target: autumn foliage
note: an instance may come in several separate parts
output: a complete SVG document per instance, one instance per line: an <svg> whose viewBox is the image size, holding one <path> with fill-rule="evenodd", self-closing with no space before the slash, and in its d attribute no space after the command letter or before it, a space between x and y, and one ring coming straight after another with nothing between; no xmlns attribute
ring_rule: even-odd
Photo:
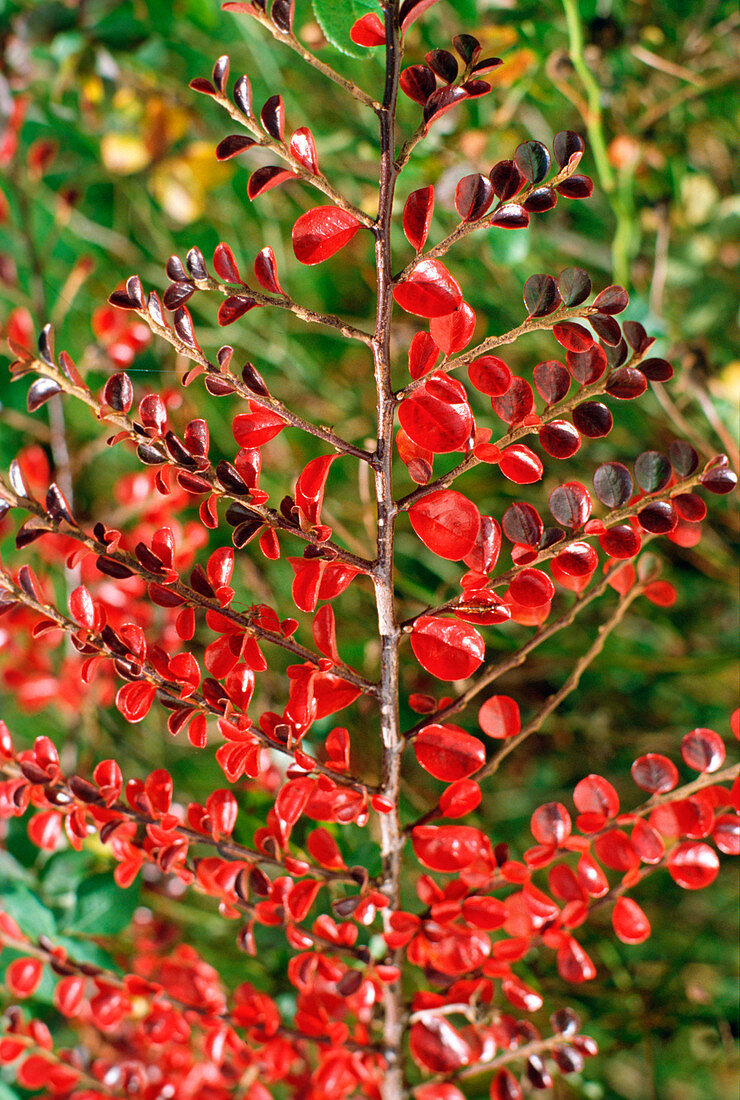
<svg viewBox="0 0 740 1100"><path fill-rule="evenodd" d="M375 254L376 287L368 329L294 301L270 244L239 241L168 258L160 294L132 274L95 314L94 329L115 367L101 390L93 389L46 325L33 351L20 317L11 335L14 378L28 378L28 412L60 399L86 404L111 446L135 453L141 469L125 483L120 527L76 510L40 448L27 448L0 478L0 518L14 527L17 554L0 570L4 681L24 710L108 708L145 753L152 717L163 710L169 735L217 761L223 779L202 804L183 801L167 769L124 774L117 758L75 759L47 722L31 748L20 748L0 721L0 817L25 819L30 841L44 853L104 845L117 886L169 878L209 899L249 956L278 941L288 954L278 998L210 965L162 919L139 913L126 932L125 967L99 966L0 909L0 963L15 1006L5 1012L0 1057L22 1087L64 1100L145 1097L431 1100L512 1100L551 1087L554 1075L586 1073L597 1046L558 989L594 980L599 966L580 941L591 916L608 911L616 939L640 945L652 932L639 892L647 875L666 875L686 891L708 888L739 844L740 779L726 759L725 730L691 729L672 751L637 755L628 799L621 778L592 773L587 759L571 796L532 807L530 848L510 850L505 824L485 812L509 761L569 695L636 601L649 601L657 615L676 600L676 588L660 574L660 542L695 546L711 495L731 492L736 480L723 454L704 462L690 442L595 461L590 485L569 476L567 460L608 437L625 404L673 376L618 285L598 290L577 266L526 280L521 325L497 336L464 298L469 272L454 261L454 245L473 232L501 234L537 223L557 204L588 199L594 186L582 169L585 142L571 130L511 149L511 158L459 179L454 192L455 228L438 238L433 185L404 192L404 167L440 118L492 92L486 77L501 63L466 32L417 61L413 25L435 0L385 1L353 23L354 45L385 56L386 84L368 93L309 54L293 34L293 0L223 5L262 25L379 120L377 206L355 205L331 183L309 127L289 128L281 94L255 104L247 75L232 79L227 55L190 86L222 108L240 129L215 145L218 160L263 154L246 185L251 200L288 183L316 201L292 225L296 263L321 266L345 248ZM275 395L275 381L230 346L204 347L187 303L220 295L216 323L226 329L252 310L280 309L358 346L376 400L375 439L319 424ZM601 624L561 685L539 706L499 690L497 680L596 605ZM182 418L173 391L153 392L125 371L153 335L189 363L181 383L220 399L234 438L229 450L212 446L207 417ZM434 607L398 593L394 533L402 525L414 533L420 562L442 560L447 595ZM338 465L368 475L373 552L367 556L347 537L333 475ZM315 450L302 468L281 470L284 497L272 500L260 477L276 461L271 444L282 432L307 435ZM507 346L537 330L551 335L551 356L518 377L506 362ZM270 601L253 602L239 568L248 554L266 581L284 556L292 576ZM466 494L466 473L480 467L509 486L509 505L493 516L487 499ZM358 592L367 655L357 667L346 658L347 591ZM270 810L249 837L241 826L252 791L270 792ZM418 129L402 140L395 125L398 94L418 105ZM33 1015L34 993L52 975L54 1018ZM423 811L403 791L410 768L423 777ZM532 976L533 957L562 982L555 987ZM327 387L341 383L326 363Z"/></svg>

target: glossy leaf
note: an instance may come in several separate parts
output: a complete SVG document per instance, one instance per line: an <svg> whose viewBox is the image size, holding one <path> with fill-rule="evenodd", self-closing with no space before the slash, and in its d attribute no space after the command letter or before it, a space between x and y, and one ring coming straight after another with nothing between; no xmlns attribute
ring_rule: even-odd
<svg viewBox="0 0 740 1100"><path fill-rule="evenodd" d="M481 741L455 726L433 724L423 728L414 739L414 749L418 763L435 778L450 782L468 777L485 763L485 749Z"/></svg>
<svg viewBox="0 0 740 1100"><path fill-rule="evenodd" d="M415 315L429 318L445 316L455 310L462 302L462 290L441 262L437 260L424 260L416 265L406 280L396 285L393 291L394 300L405 310Z"/></svg>
<svg viewBox="0 0 740 1100"><path fill-rule="evenodd" d="M480 527L480 514L476 505L461 494L452 490L441 490L425 496L409 509L409 518L416 534L433 553L452 561L459 561L473 550Z"/></svg>
<svg viewBox="0 0 740 1100"><path fill-rule="evenodd" d="M452 681L467 678L480 667L486 651L482 637L475 628L458 620L452 620L431 616L420 616L415 622L410 636L412 649L418 661L427 672L444 681Z"/></svg>
<svg viewBox="0 0 740 1100"><path fill-rule="evenodd" d="M292 236L293 248L297 259L304 264L313 265L323 262L345 247L352 239L360 228L360 222L350 213L334 206L323 206L315 208L300 216L293 227Z"/></svg>

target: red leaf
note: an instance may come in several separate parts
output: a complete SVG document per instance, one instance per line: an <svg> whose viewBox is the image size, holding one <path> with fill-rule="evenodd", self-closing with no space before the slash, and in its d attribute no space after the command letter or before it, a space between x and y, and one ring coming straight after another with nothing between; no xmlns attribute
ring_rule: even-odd
<svg viewBox="0 0 740 1100"><path fill-rule="evenodd" d="M472 338L476 323L476 316L469 304L463 301L453 312L442 317L430 319L430 332L434 341L446 357L453 355L463 350L468 344Z"/></svg>
<svg viewBox="0 0 740 1100"><path fill-rule="evenodd" d="M554 585L548 576L540 570L529 568L525 568L512 581L508 590L514 600L523 606L529 608L538 608L548 603L554 595Z"/></svg>
<svg viewBox="0 0 740 1100"><path fill-rule="evenodd" d="M660 754L649 753L635 760L632 766L631 772L634 782L642 789L652 794L666 793L674 789L678 782L679 777L677 768L670 759Z"/></svg>
<svg viewBox="0 0 740 1100"><path fill-rule="evenodd" d="M713 730L705 728L697 728L686 734L681 742L681 752L684 762L695 771L706 773L714 772L720 768L725 759L726 751L721 737Z"/></svg>
<svg viewBox="0 0 740 1100"><path fill-rule="evenodd" d="M234 419L232 427L235 440L242 447L247 448L260 447L275 437L285 427L286 423L280 416L256 402L249 401L251 412L247 414L238 414Z"/></svg>
<svg viewBox="0 0 740 1100"><path fill-rule="evenodd" d="M562 804L557 802L549 802L538 807L532 816L530 824L531 832L539 844L558 847L562 846L570 835L572 830L571 819L566 807Z"/></svg>
<svg viewBox="0 0 740 1100"><path fill-rule="evenodd" d="M409 509L409 518L416 533L428 548L441 557L455 561L461 560L473 550L480 527L480 514L475 504L459 493L452 490L440 490L424 497Z"/></svg>
<svg viewBox="0 0 740 1100"><path fill-rule="evenodd" d="M521 723L518 705L515 700L507 696L494 695L484 702L479 711L478 719L481 728L490 738L501 739L516 736L520 731Z"/></svg>
<svg viewBox="0 0 740 1100"><path fill-rule="evenodd" d="M455 726L433 724L423 728L414 740L414 748L417 760L424 769L436 778L448 782L465 778L470 775L485 763L485 749L481 741Z"/></svg>
<svg viewBox="0 0 740 1100"><path fill-rule="evenodd" d="M284 292L279 283L275 256L271 247L265 246L257 255L254 266L255 275L261 287L269 292L284 296Z"/></svg>
<svg viewBox="0 0 740 1100"><path fill-rule="evenodd" d="M513 374L504 361L494 356L484 356L470 362L468 369L469 377L473 386L481 392L492 397L500 397L504 395L512 384Z"/></svg>
<svg viewBox="0 0 740 1100"><path fill-rule="evenodd" d="M321 206L313 209L300 216L293 227L292 236L294 252L299 261L308 265L315 265L329 258L346 246L360 229L360 223L351 213L334 206Z"/></svg>
<svg viewBox="0 0 740 1100"><path fill-rule="evenodd" d="M431 7L438 1L436 0L404 0L400 8L399 17L400 25L402 36L414 22Z"/></svg>
<svg viewBox="0 0 740 1100"><path fill-rule="evenodd" d="M305 126L295 131L290 142L290 152L307 170L315 175L319 172L317 152L314 138L310 130Z"/></svg>
<svg viewBox="0 0 740 1100"><path fill-rule="evenodd" d="M264 166L259 168L251 175L247 185L247 195L252 200L284 182L289 179L297 178L295 173L281 166Z"/></svg>
<svg viewBox="0 0 740 1100"><path fill-rule="evenodd" d="M450 681L467 678L479 668L484 658L485 646L481 635L471 626L462 622L422 615L416 620L411 635L411 645L417 659L424 669L441 680Z"/></svg>
<svg viewBox="0 0 740 1100"><path fill-rule="evenodd" d="M326 482L331 465L339 457L338 453L315 458L308 463L301 473L296 483L295 496L295 503L311 526L318 524L323 501Z"/></svg>
<svg viewBox="0 0 740 1100"><path fill-rule="evenodd" d="M711 884L717 876L719 869L719 859L715 851L703 842L687 841L674 847L668 857L668 870L674 881L684 889L701 889Z"/></svg>
<svg viewBox="0 0 740 1100"><path fill-rule="evenodd" d="M510 446L505 449L499 461L499 467L506 478L518 484L529 484L539 481L543 474L543 466L541 460L526 445L517 443Z"/></svg>
<svg viewBox="0 0 740 1100"><path fill-rule="evenodd" d="M224 326L231 324L257 306L256 300L242 296L230 296L223 301L220 306L218 312L218 321L219 325Z"/></svg>
<svg viewBox="0 0 740 1100"><path fill-rule="evenodd" d="M357 19L350 29L350 39L354 44L364 47L371 48L385 43L385 29L378 15L374 13L370 13Z"/></svg>
<svg viewBox="0 0 740 1100"><path fill-rule="evenodd" d="M116 706L121 713L129 722L134 723L142 721L148 713L156 694L155 686L145 681L138 681L124 684L119 690L116 696Z"/></svg>
<svg viewBox="0 0 740 1100"><path fill-rule="evenodd" d="M89 630L93 630L95 625L95 608L93 600L88 590L85 586L79 586L70 594L69 601L70 614L79 625L83 626Z"/></svg>
<svg viewBox="0 0 740 1100"><path fill-rule="evenodd" d="M313 635L316 646L322 653L336 664L341 663L337 650L334 611L329 603L318 610L314 618L312 626Z"/></svg>
<svg viewBox="0 0 740 1100"><path fill-rule="evenodd" d="M481 802L482 795L479 785L471 779L460 779L449 786L443 793L439 801L439 808L443 816L450 818L456 818L463 817L472 812Z"/></svg>
<svg viewBox="0 0 740 1100"><path fill-rule="evenodd" d="M418 825L412 831L412 842L415 855L423 865L432 870L448 873L456 872L470 865L484 849L484 838L480 830L467 826L426 826Z"/></svg>
<svg viewBox="0 0 740 1100"><path fill-rule="evenodd" d="M217 245L214 251L213 261L213 265L216 272L224 281L232 283L238 283L241 281L237 264L232 251L228 245L222 242Z"/></svg>
<svg viewBox="0 0 740 1100"><path fill-rule="evenodd" d="M629 944L636 944L641 943L648 939L651 933L651 928L649 920L639 905L631 899L626 897L619 897L612 912L612 924L616 935L623 942Z"/></svg>
<svg viewBox="0 0 740 1100"><path fill-rule="evenodd" d="M463 297L460 287L440 261L431 259L421 261L412 271L406 280L395 287L393 293L395 301L406 311L412 314L428 318L444 316L454 311L461 304Z"/></svg>
<svg viewBox="0 0 740 1100"><path fill-rule="evenodd" d="M403 213L403 229L407 239L413 248L418 252L422 249L427 238L434 208L434 188L430 185L410 193L406 201Z"/></svg>
<svg viewBox="0 0 740 1100"><path fill-rule="evenodd" d="M420 447L427 448L434 453L446 453L463 448L471 438L474 427L472 412L465 398L461 398L455 390L446 383L430 384L439 377L433 377L399 405L398 416L402 427L410 439Z"/></svg>

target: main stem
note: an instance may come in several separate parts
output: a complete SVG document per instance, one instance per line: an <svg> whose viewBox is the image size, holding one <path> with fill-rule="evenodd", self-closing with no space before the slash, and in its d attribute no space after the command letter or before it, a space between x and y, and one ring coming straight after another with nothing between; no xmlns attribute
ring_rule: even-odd
<svg viewBox="0 0 740 1100"><path fill-rule="evenodd" d="M377 275L377 302L376 327L373 342L374 370L377 395L377 444L373 462L377 509L377 555L373 573L381 647L380 722L382 745L381 795L385 795L392 805L391 811L380 815L381 843L383 867L383 892L389 897L391 910L398 908L403 835L401 830L398 804L400 788L401 760L404 744L398 713L398 651L401 632L396 615L394 592L394 527L397 510L393 496L392 469L394 415L397 402L392 390L390 345L393 284L390 239L390 228L397 169L395 163L395 116L401 55L397 14L397 0L390 0L384 5L386 37L386 77L383 101L377 112L380 124L381 159L378 216L374 231ZM401 1056L404 1021L402 989L399 982L385 988L383 1041L388 1065L383 1087L383 1100L403 1100L404 1078Z"/></svg>

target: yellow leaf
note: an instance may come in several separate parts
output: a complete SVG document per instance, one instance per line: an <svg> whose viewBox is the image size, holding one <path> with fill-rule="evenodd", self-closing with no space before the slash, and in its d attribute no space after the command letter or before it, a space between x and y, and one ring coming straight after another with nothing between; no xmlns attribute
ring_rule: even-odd
<svg viewBox="0 0 740 1100"><path fill-rule="evenodd" d="M116 174L127 175L140 171L150 163L150 153L142 137L134 134L108 133L101 138L101 157L106 168Z"/></svg>

